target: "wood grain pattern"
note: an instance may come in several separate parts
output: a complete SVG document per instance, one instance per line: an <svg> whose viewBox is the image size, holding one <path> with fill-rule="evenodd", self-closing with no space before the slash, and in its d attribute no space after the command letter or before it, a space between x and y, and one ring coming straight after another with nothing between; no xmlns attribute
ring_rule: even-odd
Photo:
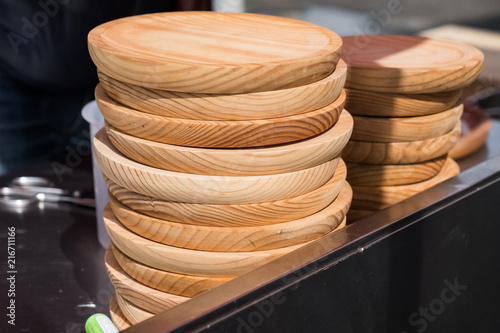
<svg viewBox="0 0 500 333"><path fill-rule="evenodd" d="M97 104L106 121L118 129L128 134L145 139L170 144L184 146L215 148L235 148L264 146L287 143L309 138L325 131L332 127L337 121L343 109L345 102L345 92L342 92L338 99L331 104L317 110L302 114L286 117L257 120L235 121L214 121L173 118L149 114L131 109L116 102L107 96L102 87L98 85L95 92Z"/></svg>
<svg viewBox="0 0 500 333"><path fill-rule="evenodd" d="M342 40L338 35L331 31L313 24L286 18L253 14L205 12L171 12L128 17L108 22L93 29L88 35L88 44L91 57L98 69L117 80L145 87L164 90L200 93L244 93L275 90L304 85L320 80L332 72L339 59Z"/></svg>
<svg viewBox="0 0 500 333"><path fill-rule="evenodd" d="M345 83L347 70L346 63L340 60L333 72L323 79L309 84L286 89L244 94L201 94L187 93L145 88L116 80L100 72L98 73L101 84L111 98L128 107L148 113L175 118L206 120L252 120L284 117L313 111L324 107L334 102L339 96Z"/></svg>
<svg viewBox="0 0 500 333"><path fill-rule="evenodd" d="M137 324L154 316L154 314L145 310L144 310L130 302L124 298L117 292L116 292L115 296L118 304L123 314L128 321L133 325Z"/></svg>
<svg viewBox="0 0 500 333"><path fill-rule="evenodd" d="M105 255L105 264L109 278L117 293L130 302L149 312L155 312L161 310L166 310L184 302L191 298L171 294L153 289L142 284L129 277L118 264L110 248L107 248ZM120 307L122 312L125 310Z"/></svg>
<svg viewBox="0 0 500 333"><path fill-rule="evenodd" d="M130 160L123 156L114 148L103 129L96 134L94 141L94 153L104 175L115 183L134 192L153 197L176 202L214 204L241 204L274 201L302 195L316 189L326 183L334 174L340 158L335 159L315 167L299 171L272 175L252 176L212 176L188 174L168 171L146 166Z"/></svg>
<svg viewBox="0 0 500 333"><path fill-rule="evenodd" d="M177 295L188 297L193 297L206 291L214 288L232 279L229 277L215 277L196 275L191 275L179 274L153 268L136 261L130 258L124 254L114 246L110 246L114 255L121 268L131 277L135 280L145 285L158 290Z"/></svg>
<svg viewBox="0 0 500 333"><path fill-rule="evenodd" d="M478 76L482 67L484 57L481 51L471 46L452 42L412 36L378 35L351 36L343 38L343 52L342 57L348 65L348 78L345 87L363 90L394 93L433 93L460 89L472 83Z"/></svg>
<svg viewBox="0 0 500 333"><path fill-rule="evenodd" d="M382 164L404 164L417 163L433 159L446 154L453 148L460 138L461 128L459 121L450 132L438 137L425 140L401 142L381 143L356 141L352 140L348 142L342 153L343 159L348 162L357 163Z"/></svg>
<svg viewBox="0 0 500 333"><path fill-rule="evenodd" d="M132 326L132 325L124 315L119 306L117 302L116 297L117 296L113 295L110 301L109 309L110 311L110 316L113 323L119 331L122 331Z"/></svg>
<svg viewBox="0 0 500 333"><path fill-rule="evenodd" d="M353 125L353 120L349 113L344 110L335 126L321 134L309 139L293 143L269 147L237 149L196 148L165 144L138 138L122 132L108 124L106 126L106 132L113 145L124 155L137 162L158 168L172 171L205 175L239 176L244 175L261 175L291 172L310 168L321 164L333 159L340 154L351 136Z"/></svg>
<svg viewBox="0 0 500 333"><path fill-rule="evenodd" d="M121 204L110 193L109 204L115 215L126 228L143 237L160 243L178 247L204 251L221 251L236 252L269 250L302 244L320 237L334 230L343 220L349 208L352 196L349 188L344 187L336 199L324 209L314 214L300 219L263 226L229 227L199 226L175 222L154 218L134 211Z"/></svg>
<svg viewBox="0 0 500 333"><path fill-rule="evenodd" d="M399 118L358 116L353 116L354 120L354 127L352 135L352 140L370 142L385 142L418 141L432 138L446 134L454 128L462 115L463 109L463 104L451 109L434 114L424 116Z"/></svg>
<svg viewBox="0 0 500 333"><path fill-rule="evenodd" d="M179 248L155 242L139 236L133 233L123 226L115 216L108 205L105 207L103 216L106 229L114 245L122 252L131 258L148 266L170 272L181 274L226 277L235 277L250 271L283 255L289 253L303 245L299 245L270 250L246 252L216 252L202 251Z"/></svg>
<svg viewBox="0 0 500 333"><path fill-rule="evenodd" d="M412 164L378 164L367 164L351 163L347 164L348 170L347 180L351 186L386 186L412 184L427 180L437 175L443 166L447 158L447 154L438 158L428 161Z"/></svg>
<svg viewBox="0 0 500 333"><path fill-rule="evenodd" d="M345 108L354 115L388 117L409 117L429 115L449 109L456 106L462 94L462 89L444 92L428 94L402 94L384 93L355 89L346 89L347 100Z"/></svg>
<svg viewBox="0 0 500 333"><path fill-rule="evenodd" d="M341 159L334 175L328 182L317 189L299 196L288 199L254 204L215 205L180 203L157 199L132 192L114 183L105 177L105 181L110 192L124 205L143 214L165 220L195 225L227 227L250 226L268 225L302 218L315 213L326 207L335 199L342 188L346 177L346 165Z"/></svg>
<svg viewBox="0 0 500 333"><path fill-rule="evenodd" d="M460 171L459 167L453 159L448 158L438 175L423 182L407 185L370 187L366 186L353 186L353 197L352 208L358 210L380 210L400 202L416 194L421 192L457 175Z"/></svg>

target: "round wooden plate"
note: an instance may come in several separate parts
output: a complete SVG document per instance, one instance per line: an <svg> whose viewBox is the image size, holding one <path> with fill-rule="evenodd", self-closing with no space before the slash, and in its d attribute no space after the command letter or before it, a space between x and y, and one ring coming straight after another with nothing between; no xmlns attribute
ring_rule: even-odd
<svg viewBox="0 0 500 333"><path fill-rule="evenodd" d="M113 323L119 331L122 331L128 328L132 325L124 315L117 302L116 297L114 294L112 298L111 297L109 308L110 312L110 316Z"/></svg>
<svg viewBox="0 0 500 333"><path fill-rule="evenodd" d="M471 46L454 42L411 36L382 35L344 36L342 57L348 65L348 77L345 87L371 91L395 93L432 93L460 89L472 83L478 76L482 67L484 57L481 51Z"/></svg>
<svg viewBox="0 0 500 333"><path fill-rule="evenodd" d="M353 198L352 207L357 210L379 210L391 206L440 183L459 174L460 170L458 165L453 159L448 158L440 172L434 177L422 182L408 185L371 187L365 186L353 186Z"/></svg>
<svg viewBox="0 0 500 333"><path fill-rule="evenodd" d="M104 175L115 183L137 193L170 201L190 203L219 204L241 204L274 201L293 197L313 191L327 182L334 174L340 158L335 159L315 167L299 171L272 175L250 176L212 176L181 173L163 170L143 165L128 159L119 153L109 140L103 128L94 137L94 153Z"/></svg>
<svg viewBox="0 0 500 333"><path fill-rule="evenodd" d="M320 237L334 230L343 220L349 208L352 197L351 189L345 186L336 199L324 209L312 215L300 219L263 226L231 227L199 226L163 220L141 214L126 207L110 194L109 199L109 204L115 215L126 228L143 237L160 243L178 247L204 251L225 251L232 252L259 251L287 247L304 243Z"/></svg>
<svg viewBox="0 0 500 333"><path fill-rule="evenodd" d="M426 94L403 94L383 93L354 89L346 89L347 100L345 108L354 115L386 117L407 117L422 116L432 114L450 109L456 105L462 94L462 89L438 93Z"/></svg>
<svg viewBox="0 0 500 333"><path fill-rule="evenodd" d="M320 109L306 113L287 117L257 120L231 121L213 121L172 118L150 114L131 109L116 102L107 96L103 88L98 84L95 93L97 104L106 121L118 129L128 134L148 140L183 146L215 148L235 148L264 146L287 143L309 138L328 130L336 123L344 106L346 96L344 90L336 101Z"/></svg>
<svg viewBox="0 0 500 333"><path fill-rule="evenodd" d="M158 168L172 171L205 175L237 176L246 175L263 175L290 172L306 169L319 165L333 159L340 154L351 136L353 125L353 119L345 109L341 114L337 123L327 131L312 138L294 143L270 147L239 149L200 148L171 145L138 138L124 133L106 123L106 132L113 145L124 155L137 162Z"/></svg>
<svg viewBox="0 0 500 333"><path fill-rule="evenodd" d="M120 223L113 213L108 205L104 210L104 222L113 244L122 252L131 258L148 266L162 270L175 273L191 275L213 276L226 277L237 277L294 250L303 246L303 244L282 248L270 250L246 252L218 252L202 251L180 248L158 243L139 236L130 231Z"/></svg>
<svg viewBox="0 0 500 333"><path fill-rule="evenodd" d="M199 93L244 93L275 90L304 85L317 81L325 77L333 71L340 57L342 41L338 35L329 30L310 23L281 17L252 14L207 12L170 12L128 17L108 22L93 29L88 36L89 52L98 69L117 80L145 87L166 90Z"/></svg>
<svg viewBox="0 0 500 333"><path fill-rule="evenodd" d="M154 314L145 310L144 310L130 302L124 298L117 291L115 295L118 304L123 314L132 325L137 324L154 316Z"/></svg>
<svg viewBox="0 0 500 333"><path fill-rule="evenodd" d="M431 178L437 175L443 166L447 158L447 154L440 157L429 161L412 164L367 164L351 163L347 164L348 170L347 180L351 186L387 186L411 184L421 182Z"/></svg>
<svg viewBox="0 0 500 333"><path fill-rule="evenodd" d="M105 263L109 278L115 289L123 298L145 310L151 312L162 310L166 310L184 302L191 298L171 294L154 289L144 285L136 281L127 275L119 265L116 260L110 248L107 248L105 255ZM123 313L124 309L120 307ZM129 321L131 320L126 316Z"/></svg>
<svg viewBox="0 0 500 333"><path fill-rule="evenodd" d="M343 159L348 162L357 163L382 164L404 164L417 163L430 160L446 154L455 146L460 137L461 126L459 121L450 132L441 136L425 140L418 141L379 143L373 142L349 141L342 153Z"/></svg>
<svg viewBox="0 0 500 333"><path fill-rule="evenodd" d="M126 189L104 177L109 191L124 205L143 214L165 220L195 225L227 227L257 226L283 222L302 218L318 212L327 206L335 199L342 188L347 174L345 164L341 159L334 175L328 182L315 190L293 198L269 202L253 204L215 205L180 203L162 200L135 193Z"/></svg>
<svg viewBox="0 0 500 333"><path fill-rule="evenodd" d="M394 118L359 116L353 116L354 120L354 127L351 140L369 142L387 142L418 141L433 138L443 135L451 131L459 121L463 110L463 105L459 105L451 109L430 115L414 117Z"/></svg>
<svg viewBox="0 0 500 333"><path fill-rule="evenodd" d="M103 73L98 73L100 82L110 97L122 104L134 109L153 114L175 118L206 120L252 120L284 117L313 111L324 107L334 102L339 96L345 83L347 70L346 63L340 60L336 67L335 71L323 79L306 85L286 89L244 94L227 94L223 95L186 93L144 88L139 86L131 85L114 79Z"/></svg>
<svg viewBox="0 0 500 333"><path fill-rule="evenodd" d="M193 297L218 286L232 279L233 278L216 277L193 275L185 275L173 273L162 270L156 269L140 263L130 258L124 254L113 245L112 250L115 257L121 268L130 276L137 281L152 288L170 293L188 297ZM333 232L340 230L346 226L346 218L342 222Z"/></svg>

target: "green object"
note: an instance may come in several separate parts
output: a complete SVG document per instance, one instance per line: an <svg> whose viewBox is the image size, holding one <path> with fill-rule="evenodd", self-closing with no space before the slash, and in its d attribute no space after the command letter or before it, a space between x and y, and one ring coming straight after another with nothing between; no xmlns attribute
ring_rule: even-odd
<svg viewBox="0 0 500 333"><path fill-rule="evenodd" d="M119 332L110 319L104 314L99 313L93 315L87 319L85 326L86 333L115 333Z"/></svg>

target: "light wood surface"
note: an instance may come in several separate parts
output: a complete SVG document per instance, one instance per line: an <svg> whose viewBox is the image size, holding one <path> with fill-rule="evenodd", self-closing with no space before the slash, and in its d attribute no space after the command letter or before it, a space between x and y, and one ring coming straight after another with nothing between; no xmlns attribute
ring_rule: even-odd
<svg viewBox="0 0 500 333"><path fill-rule="evenodd" d="M158 243L139 236L133 233L123 226L115 216L108 205L104 210L104 224L113 244L122 252L131 258L148 266L162 270L175 273L191 275L213 276L224 277L236 277L252 270L296 249L304 245L299 245L270 250L246 252L218 252L202 251L180 248Z"/></svg>
<svg viewBox="0 0 500 333"><path fill-rule="evenodd" d="M130 258L124 254L114 246L110 246L114 255L121 268L131 277L137 281L145 285L158 290L177 295L188 297L193 297L206 291L214 288L232 279L228 277L215 277L196 275L191 275L179 274L153 268L138 262Z"/></svg>
<svg viewBox="0 0 500 333"><path fill-rule="evenodd" d="M343 159L348 162L357 163L382 164L404 164L417 163L430 160L446 154L453 148L460 138L461 127L459 121L450 132L438 137L425 140L416 141L384 143L368 142L350 140L342 152Z"/></svg>
<svg viewBox="0 0 500 333"><path fill-rule="evenodd" d="M480 73L484 58L482 52L471 46L458 43L412 36L378 35L364 35L343 37L343 48L342 57L348 65L348 77L345 87L371 91L397 93L431 93L454 90L462 88L473 82Z"/></svg>
<svg viewBox="0 0 500 333"><path fill-rule="evenodd" d="M145 310L144 310L125 299L117 292L116 292L115 296L118 304L123 314L132 325L137 324L154 316L154 314Z"/></svg>
<svg viewBox="0 0 500 333"><path fill-rule="evenodd" d="M432 114L446 110L456 106L462 94L462 89L444 92L428 94L402 94L384 93L355 89L346 89L347 100L345 108L354 115L386 117L410 117L427 115Z"/></svg>
<svg viewBox="0 0 500 333"><path fill-rule="evenodd" d="M406 117L402 118L390 117L353 116L354 120L354 128L351 138L356 141L373 142L385 142L418 141L432 138L446 134L454 128L462 115L463 109L463 104L451 109L430 115L414 117Z"/></svg>
<svg viewBox="0 0 500 333"><path fill-rule="evenodd" d="M386 186L412 184L427 180L437 175L445 163L447 156L444 156L428 161L412 164L367 164L351 163L347 164L348 170L347 180L351 186Z"/></svg>
<svg viewBox="0 0 500 333"><path fill-rule="evenodd" d="M322 133L330 128L336 123L345 104L345 94L344 90L336 101L320 109L306 113L287 117L257 120L229 121L213 121L172 118L150 114L131 109L116 102L107 96L103 88L99 84L95 92L95 96L98 106L106 121L118 129L131 135L145 139L175 145L214 148L231 148L254 147L287 143L309 138L315 135Z"/></svg>
<svg viewBox="0 0 500 333"><path fill-rule="evenodd" d="M268 147L240 149L227 149L187 147L160 143L135 137L118 130L110 125L106 124L106 132L113 145L124 155L137 162L166 170L204 175L238 176L245 175L261 175L291 172L310 168L326 162L341 154L351 135L353 126L353 120L349 113L344 110L335 126L323 133L312 138L294 143Z"/></svg>
<svg viewBox="0 0 500 333"><path fill-rule="evenodd" d="M487 141L490 132L491 124L491 120L487 119L478 126L471 130L463 134L453 149L450 151L449 156L455 159L463 158L475 152L483 146Z"/></svg>
<svg viewBox="0 0 500 333"><path fill-rule="evenodd" d="M320 80L332 72L339 59L342 40L338 35L329 30L310 23L286 18L252 14L204 12L171 12L129 17L105 23L93 29L88 35L88 44L91 57L98 69L117 80L145 87L164 90L199 93L243 93L276 90L303 85Z"/></svg>
<svg viewBox="0 0 500 333"><path fill-rule="evenodd" d="M263 226L231 227L199 226L175 222L154 218L134 211L121 204L110 193L109 198L109 204L115 215L126 228L143 237L160 243L178 247L204 251L226 251L230 252L259 251L281 248L305 243L320 237L334 230L343 220L349 208L352 197L351 189L345 186L336 199L324 209L314 214L300 219Z"/></svg>
<svg viewBox="0 0 500 333"><path fill-rule="evenodd" d="M116 291L122 297L145 310L151 312L162 310L166 310L186 301L191 298L171 294L153 289L136 281L126 274L118 264L110 248L107 248L105 256L105 263L109 278ZM125 310L120 307L122 312ZM131 322L130 318L126 317Z"/></svg>
<svg viewBox="0 0 500 333"><path fill-rule="evenodd" d="M456 175L460 172L459 167L453 159L448 158L438 175L422 182L408 185L371 187L365 186L353 186L353 197L352 208L358 210L379 210L391 206L427 189L432 187Z"/></svg>
<svg viewBox="0 0 500 333"><path fill-rule="evenodd" d="M298 219L314 214L327 206L335 199L342 188L346 177L346 165L341 159L334 175L328 182L317 189L299 196L282 200L252 204L217 205L199 204L179 203L157 199L132 192L114 183L105 177L105 181L110 192L124 205L143 214L165 220L195 225L227 227L252 226L266 225Z"/></svg>
<svg viewBox="0 0 500 333"><path fill-rule="evenodd" d="M305 113L322 108L334 102L339 96L345 83L347 70L346 64L341 60L337 65L335 71L323 79L309 84L286 89L244 94L202 94L186 93L144 88L139 86L131 85L114 79L102 73L98 73L100 82L110 97L122 104L134 109L153 114L175 118L207 120L250 120L276 118Z"/></svg>
<svg viewBox="0 0 500 333"><path fill-rule="evenodd" d="M111 319L113 323L119 331L122 331L128 328L132 325L124 315L117 302L116 297L114 294L110 301L110 307L109 305L110 315Z"/></svg>
<svg viewBox="0 0 500 333"><path fill-rule="evenodd" d="M108 138L103 128L94 137L94 153L104 175L115 183L137 193L170 201L190 203L219 204L241 204L274 201L298 196L314 190L328 182L334 174L340 158L335 159L315 167L299 171L272 175L250 176L214 176L198 175L168 171L146 166L128 159L115 149Z"/></svg>

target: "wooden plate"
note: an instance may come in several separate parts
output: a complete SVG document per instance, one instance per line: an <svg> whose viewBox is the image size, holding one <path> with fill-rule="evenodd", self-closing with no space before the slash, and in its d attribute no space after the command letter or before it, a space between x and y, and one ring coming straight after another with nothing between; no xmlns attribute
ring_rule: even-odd
<svg viewBox="0 0 500 333"><path fill-rule="evenodd" d="M186 224L159 219L145 215L132 210L121 204L110 193L109 204L115 215L126 228L143 237L160 243L178 247L204 251L227 251L231 252L260 251L286 247L301 244L318 238L337 228L344 218L349 208L352 197L351 189L345 186L336 199L324 209L312 215L300 219L263 226L229 227L201 226Z"/></svg>
<svg viewBox="0 0 500 333"><path fill-rule="evenodd" d="M408 185L390 186L371 187L365 186L353 186L353 198L352 207L357 210L379 210L391 206L444 181L457 175L460 171L459 167L453 159L448 158L438 175L423 182Z"/></svg>
<svg viewBox="0 0 500 333"><path fill-rule="evenodd" d="M224 277L236 277L252 270L285 254L289 253L304 245L298 245L282 248L270 250L246 252L218 252L202 251L180 248L158 243L139 236L130 231L120 223L113 213L108 205L104 210L104 222L113 244L122 252L131 258L148 266L162 270L175 273L191 275L213 276Z"/></svg>
<svg viewBox="0 0 500 333"><path fill-rule="evenodd" d="M432 93L460 89L472 83L478 76L482 67L484 57L481 51L471 46L458 43L412 36L378 35L343 37L343 48L342 57L348 65L348 78L345 87L371 91L397 93Z"/></svg>
<svg viewBox="0 0 500 333"><path fill-rule="evenodd" d="M346 63L340 60L336 67L335 71L323 79L306 85L286 89L244 94L227 94L223 95L186 93L144 88L139 86L127 84L112 78L102 73L98 73L101 84L111 98L128 107L148 113L175 118L206 120L252 120L284 117L313 111L324 107L334 102L339 96L345 83L347 70Z"/></svg>
<svg viewBox="0 0 500 333"><path fill-rule="evenodd" d="M124 298L117 292L116 292L115 296L118 304L123 314L132 325L137 324L154 316L154 314L145 310L144 310L130 302Z"/></svg>
<svg viewBox="0 0 500 333"><path fill-rule="evenodd" d="M340 157L315 167L299 171L272 175L252 176L210 176L181 173L163 170L143 165L128 159L122 155L114 148L103 129L96 134L94 141L94 153L104 175L115 183L134 192L170 201L193 203L218 204L236 204L255 203L280 200L297 196L313 191L327 182L334 174Z"/></svg>
<svg viewBox="0 0 500 333"><path fill-rule="evenodd" d="M240 176L245 175L263 175L298 171L316 166L331 160L340 154L351 136L353 125L352 117L344 110L335 126L321 134L309 139L293 143L270 147L239 149L200 148L171 145L147 140L135 137L122 132L108 124L106 126L106 132L113 145L124 155L137 162L166 170L204 175Z"/></svg>
<svg viewBox="0 0 500 333"><path fill-rule="evenodd" d="M107 248L105 256L105 263L109 278L115 289L122 297L143 309L150 312L161 310L166 310L184 302L191 298L171 294L153 289L142 284L129 277L118 264L110 248ZM120 307L123 313L124 309ZM129 321L131 320L126 316Z"/></svg>
<svg viewBox="0 0 500 333"><path fill-rule="evenodd" d="M95 93L97 104L106 121L118 129L128 134L148 140L183 146L215 148L235 148L264 146L287 143L309 138L325 131L332 127L337 121L343 109L345 102L345 92L342 92L338 99L332 103L320 109L299 115L271 119L236 121L214 121L173 118L149 114L131 109L116 102L107 96L103 88L98 84Z"/></svg>
<svg viewBox="0 0 500 333"><path fill-rule="evenodd" d="M89 52L98 69L117 80L145 87L166 90L199 93L244 93L275 90L304 85L317 81L325 77L333 71L340 57L342 41L338 35L329 30L310 23L286 18L253 14L202 12L171 12L128 17L108 22L93 29L88 36Z"/></svg>
<svg viewBox="0 0 500 333"><path fill-rule="evenodd" d="M387 142L418 141L433 138L443 135L451 131L459 121L463 110L463 104L448 110L430 115L414 117L394 118L359 116L353 116L354 120L354 127L352 135L352 140L370 142Z"/></svg>
<svg viewBox="0 0 500 333"><path fill-rule="evenodd" d="M328 182L317 189L299 196L288 199L254 204L217 205L199 204L179 203L157 199L132 192L114 183L105 177L105 181L110 192L124 205L143 214L165 220L195 225L227 227L256 226L273 224L302 218L315 213L326 207L335 199L342 188L347 174L345 164L341 159L334 175Z"/></svg>
<svg viewBox="0 0 500 333"><path fill-rule="evenodd" d="M462 89L444 92L428 94L402 94L384 93L353 89L346 89L346 109L354 115L386 117L407 117L422 116L432 114L450 109L456 105L462 94Z"/></svg>
<svg viewBox="0 0 500 333"><path fill-rule="evenodd" d="M109 305L110 315L111 319L113 323L119 331L122 331L128 328L132 325L124 315L119 306L117 302L116 297L114 294L110 301L110 307Z"/></svg>
<svg viewBox="0 0 500 333"><path fill-rule="evenodd" d="M381 164L406 164L422 162L433 159L446 154L453 148L459 139L461 130L460 122L458 122L452 131L444 135L425 140L417 141L382 143L356 141L350 140L342 152L343 159L348 162L358 163Z"/></svg>
<svg viewBox="0 0 500 333"><path fill-rule="evenodd" d="M437 175L446 161L447 154L438 158L428 161L412 164L377 164L370 164L348 163L348 175L347 180L351 186L386 186L411 184L421 182L431 178Z"/></svg>
<svg viewBox="0 0 500 333"><path fill-rule="evenodd" d="M232 279L233 278L223 278L195 275L185 275L173 273L153 268L140 263L128 257L121 252L115 246L111 246L113 253L117 261L123 270L130 276L137 281L152 288L170 293L188 297L193 297L218 286ZM333 232L340 230L346 226L346 218L342 222Z"/></svg>

